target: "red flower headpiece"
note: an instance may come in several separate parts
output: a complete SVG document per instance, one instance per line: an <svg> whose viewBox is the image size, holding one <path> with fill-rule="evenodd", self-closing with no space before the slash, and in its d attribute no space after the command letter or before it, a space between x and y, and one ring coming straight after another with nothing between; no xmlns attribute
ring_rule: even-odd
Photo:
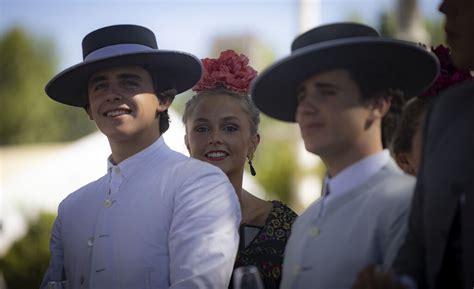
<svg viewBox="0 0 474 289"><path fill-rule="evenodd" d="M462 70L455 67L451 58L450 53L450 49L441 45L440 45L435 48L432 47L431 50L438 58L440 62L440 74L430 88L425 91L420 97L425 97L434 96L438 94L445 89L457 83L467 80L472 80L473 78L468 70Z"/></svg>
<svg viewBox="0 0 474 289"><path fill-rule="evenodd" d="M200 92L206 90L210 90L221 87L231 90L248 94L251 81L256 77L257 73L252 67L248 65L249 61L247 57L242 54L238 54L233 50L222 51L218 59L214 59L206 58L202 60L204 71L202 78L192 89L193 91Z"/></svg>

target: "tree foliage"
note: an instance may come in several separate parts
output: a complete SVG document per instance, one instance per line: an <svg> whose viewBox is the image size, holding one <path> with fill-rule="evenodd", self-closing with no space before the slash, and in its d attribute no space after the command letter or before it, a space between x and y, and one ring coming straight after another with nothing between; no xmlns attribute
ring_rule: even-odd
<svg viewBox="0 0 474 289"><path fill-rule="evenodd" d="M8 288L11 289L38 288L49 263L49 243L51 227L55 217L51 214L41 213L35 221L31 222L28 230L25 236L15 242L4 257L0 261L0 270L3 274Z"/></svg>
<svg viewBox="0 0 474 289"><path fill-rule="evenodd" d="M271 119L261 114L261 141L255 154L254 166L257 172L256 179L261 185L270 197L278 199L287 204L292 204L294 200L296 189L293 182L294 176L298 166L295 155L295 143L290 125Z"/></svg>
<svg viewBox="0 0 474 289"><path fill-rule="evenodd" d="M444 36L443 24L442 20L425 18L423 20L423 25L429 35L430 39L430 43L423 43L429 46L437 46L441 44L447 45ZM386 11L380 14L379 29L382 36L391 37L395 37L396 33L397 33L398 25L396 17L395 12L391 11Z"/></svg>
<svg viewBox="0 0 474 289"><path fill-rule="evenodd" d="M44 91L44 87L56 71L56 60L54 56L55 52L51 43L43 39L35 39L22 29L17 27L10 30L0 37L0 106L2 110L0 117L0 145L45 142L67 141L76 139L89 133L95 129L94 125L82 110L57 103L48 98Z"/></svg>

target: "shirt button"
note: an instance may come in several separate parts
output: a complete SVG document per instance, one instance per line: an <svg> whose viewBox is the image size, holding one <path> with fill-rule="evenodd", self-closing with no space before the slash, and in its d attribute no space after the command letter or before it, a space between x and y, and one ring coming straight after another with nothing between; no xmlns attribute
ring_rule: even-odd
<svg viewBox="0 0 474 289"><path fill-rule="evenodd" d="M106 199L103 204L104 207L106 208L110 208L112 205L112 201L110 199Z"/></svg>
<svg viewBox="0 0 474 289"><path fill-rule="evenodd" d="M119 167L115 167L114 169L115 173L120 174L120 168Z"/></svg>
<svg viewBox="0 0 474 289"><path fill-rule="evenodd" d="M84 276L80 276L80 285L83 285L84 283L84 279L85 281Z"/></svg>
<svg viewBox="0 0 474 289"><path fill-rule="evenodd" d="M298 275L301 271L301 267L297 265L295 265L293 272L294 275Z"/></svg>
<svg viewBox="0 0 474 289"><path fill-rule="evenodd" d="M312 227L310 230L310 235L314 237L317 237L320 233L320 229L316 227Z"/></svg>
<svg viewBox="0 0 474 289"><path fill-rule="evenodd" d="M90 247L92 247L94 242L94 238L92 237L88 239L87 245Z"/></svg>

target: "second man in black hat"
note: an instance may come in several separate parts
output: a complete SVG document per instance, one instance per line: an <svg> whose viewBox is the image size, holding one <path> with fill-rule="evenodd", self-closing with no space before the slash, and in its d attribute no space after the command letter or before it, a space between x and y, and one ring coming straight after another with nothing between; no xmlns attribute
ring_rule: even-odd
<svg viewBox="0 0 474 289"><path fill-rule="evenodd" d="M378 264L388 269L392 263L406 232L406 221L415 181L413 177L403 174L384 147L388 140L392 118L397 115L404 97L414 96L428 87L437 75L438 65L436 58L424 49L413 44L379 37L377 32L368 26L350 23L340 23L314 28L295 39L291 55L278 62L262 73L255 81L252 92L253 99L262 112L281 120L298 122L306 149L310 152L319 156L327 167L327 175L324 181L322 197L310 206L295 222L286 248L281 289L306 288L350 288L359 270L370 264Z"/></svg>

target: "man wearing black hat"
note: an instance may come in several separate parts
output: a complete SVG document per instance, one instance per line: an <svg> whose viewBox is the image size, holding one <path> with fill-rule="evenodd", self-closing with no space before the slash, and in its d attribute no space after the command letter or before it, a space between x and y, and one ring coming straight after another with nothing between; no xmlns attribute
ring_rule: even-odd
<svg viewBox="0 0 474 289"><path fill-rule="evenodd" d="M100 130L108 137L112 153L108 160L108 169L106 175L74 192L61 202L51 235L51 261L40 288L57 288L61 286L72 288L226 288L229 282L238 245L238 226L240 222L240 209L232 186L225 175L217 168L182 155L169 149L161 136L168 128L168 109L175 95L190 88L201 78L201 64L196 57L183 52L159 50L153 33L146 28L134 25L117 25L95 30L83 39L84 61L56 75L46 86L46 92L52 99L65 104L84 108Z"/></svg>
<svg viewBox="0 0 474 289"><path fill-rule="evenodd" d="M402 96L414 96L428 87L439 72L437 59L424 49L413 44L379 37L378 33L368 26L350 23L340 23L317 27L296 38L292 46L292 54L272 66L261 74L254 83L252 94L255 104L265 113L280 120L295 122L299 124L306 149L321 157L327 168L327 176L324 181L323 196L309 207L296 221L286 248L282 284L281 288L350 288L359 270L370 264L379 264L386 268L390 267L405 235L406 219L414 185L414 179L404 174L390 157L389 152L383 149L389 138L391 118L396 116L401 106Z"/></svg>

